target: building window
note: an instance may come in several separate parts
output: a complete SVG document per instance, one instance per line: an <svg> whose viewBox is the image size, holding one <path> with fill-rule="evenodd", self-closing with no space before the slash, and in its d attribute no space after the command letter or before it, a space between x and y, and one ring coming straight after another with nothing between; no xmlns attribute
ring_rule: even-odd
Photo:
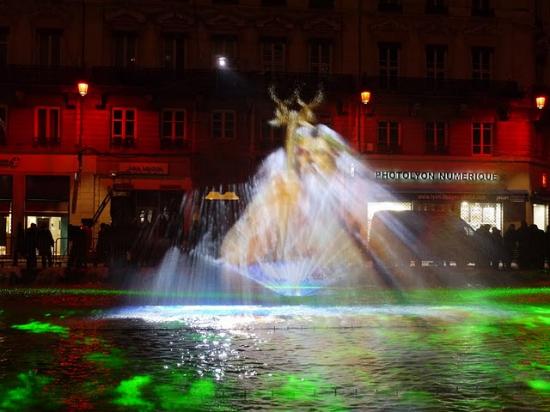
<svg viewBox="0 0 550 412"><path fill-rule="evenodd" d="M162 111L161 147L167 148L170 147L183 147L186 138L185 129L186 112L182 109L167 109Z"/></svg>
<svg viewBox="0 0 550 412"><path fill-rule="evenodd" d="M265 119L262 122L261 138L260 145L260 149L273 149L277 147L281 147L283 145L284 137L284 129L281 127L275 127L270 125L269 120Z"/></svg>
<svg viewBox="0 0 550 412"><path fill-rule="evenodd" d="M168 33L163 36L162 63L165 69L181 71L185 68L185 38L182 34L176 33Z"/></svg>
<svg viewBox="0 0 550 412"><path fill-rule="evenodd" d="M379 0L378 5L378 10L382 12L401 12L402 10L402 1L400 0Z"/></svg>
<svg viewBox="0 0 550 412"><path fill-rule="evenodd" d="M7 107L5 106L0 105L0 145L6 145L7 141Z"/></svg>
<svg viewBox="0 0 550 412"><path fill-rule="evenodd" d="M237 40L235 36L231 35L217 35L212 38L213 46L213 53L214 59L221 56L226 57L230 66L235 67L236 66L237 52Z"/></svg>
<svg viewBox="0 0 550 412"><path fill-rule="evenodd" d="M286 70L286 43L284 39L269 38L262 40L261 46L261 64L264 71L269 72L281 72Z"/></svg>
<svg viewBox="0 0 550 412"><path fill-rule="evenodd" d="M218 139L225 139L223 138L231 139L236 137L235 129L235 112L228 110L217 110L212 113L212 137Z"/></svg>
<svg viewBox="0 0 550 412"><path fill-rule="evenodd" d="M136 64L137 46L137 37L135 33L131 32L113 32L112 42L113 52L112 57L114 66L120 68L126 68L134 66Z"/></svg>
<svg viewBox="0 0 550 412"><path fill-rule="evenodd" d="M309 0L309 8L316 9L333 9L334 7L334 0Z"/></svg>
<svg viewBox="0 0 550 412"><path fill-rule="evenodd" d="M37 63L42 66L53 67L59 66L61 63L61 43L62 31L58 30L38 30L37 35L38 42L37 53Z"/></svg>
<svg viewBox="0 0 550 412"><path fill-rule="evenodd" d="M431 121L426 123L426 152L430 154L446 154L448 151L447 126L445 122L441 121Z"/></svg>
<svg viewBox="0 0 550 412"><path fill-rule="evenodd" d="M380 153L397 153L400 151L399 132L399 123L396 121L380 121L378 124L378 132L377 151Z"/></svg>
<svg viewBox="0 0 550 412"><path fill-rule="evenodd" d="M493 9L491 4L491 0L472 0L472 16L489 17L495 16L494 15L494 9Z"/></svg>
<svg viewBox="0 0 550 412"><path fill-rule="evenodd" d="M287 1L285 0L262 0L261 3L262 6L273 7L283 7L287 5Z"/></svg>
<svg viewBox="0 0 550 412"><path fill-rule="evenodd" d="M316 39L310 41L309 46L309 68L311 73L324 74L331 73L332 69L332 56L333 52L332 47L332 41L325 39Z"/></svg>
<svg viewBox="0 0 550 412"><path fill-rule="evenodd" d="M442 45L428 45L426 48L426 75L427 79L432 80L444 80L446 77L446 69L447 51L447 47Z"/></svg>
<svg viewBox="0 0 550 412"><path fill-rule="evenodd" d="M472 153L475 155L485 155L492 154L493 150L493 124L488 122L474 122L472 130Z"/></svg>
<svg viewBox="0 0 550 412"><path fill-rule="evenodd" d="M399 63L400 45L392 43L383 43L379 45L379 68L380 84L382 87L391 88L397 87L399 74Z"/></svg>
<svg viewBox="0 0 550 412"><path fill-rule="evenodd" d="M136 132L136 109L118 108L114 108L112 111L111 145L116 146L133 146L135 142Z"/></svg>
<svg viewBox="0 0 550 412"><path fill-rule="evenodd" d="M485 47L473 47L472 50L472 78L474 81L483 82L481 83L487 82L491 79L492 75L493 57L493 49Z"/></svg>
<svg viewBox="0 0 550 412"><path fill-rule="evenodd" d="M426 13L429 14L447 14L448 12L447 4L447 0L427 0L426 3Z"/></svg>
<svg viewBox="0 0 550 412"><path fill-rule="evenodd" d="M57 107L37 107L35 110L35 143L41 145L58 144L60 139L60 109Z"/></svg>
<svg viewBox="0 0 550 412"><path fill-rule="evenodd" d="M9 33L8 29L4 28L0 28L0 67L3 66L7 65L8 45L8 39Z"/></svg>

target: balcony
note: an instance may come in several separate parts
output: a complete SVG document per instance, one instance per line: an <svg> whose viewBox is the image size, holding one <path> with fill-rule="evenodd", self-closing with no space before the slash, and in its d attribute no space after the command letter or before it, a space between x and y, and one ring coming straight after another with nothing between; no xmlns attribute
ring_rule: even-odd
<svg viewBox="0 0 550 412"><path fill-rule="evenodd" d="M83 71L78 67L67 66L53 67L46 67L34 65L7 65L5 66L0 66L0 84L27 84L50 85L73 85L82 77Z"/></svg>
<svg viewBox="0 0 550 412"><path fill-rule="evenodd" d="M486 96L498 98L520 98L523 94L517 82L513 81L483 81L467 79L438 79L438 80L423 78L397 78L395 82L388 83L387 79L378 77L364 77L362 83L364 89L368 89L379 95L399 95L442 98L449 97L465 98L469 97Z"/></svg>

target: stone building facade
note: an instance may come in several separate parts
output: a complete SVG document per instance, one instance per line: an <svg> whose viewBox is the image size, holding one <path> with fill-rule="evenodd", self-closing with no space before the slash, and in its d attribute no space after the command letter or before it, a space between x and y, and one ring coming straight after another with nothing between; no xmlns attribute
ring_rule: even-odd
<svg viewBox="0 0 550 412"><path fill-rule="evenodd" d="M57 238L66 238L68 225L95 216L99 222L111 220L110 206L119 207L134 218L144 211L153 216L188 192L199 188L246 181L264 156L283 142L281 132L266 125L274 110L266 89L273 84L281 97L298 87L306 98L322 87L327 98L317 112L319 119L341 133L371 168L373 181L388 188L388 198L364 199L370 214L388 207L454 211L475 226L485 223L501 228L524 219L545 227L548 223L548 180L550 165L546 110L535 107L535 96L544 95L550 73L546 63L549 6L541 0L141 0L131 1L83 0L5 0L0 2L0 171L1 252L9 253L12 228L47 219ZM118 194L131 201L112 202L98 215L104 200ZM361 102L360 91L372 92L368 105ZM87 95L78 94L77 83L88 83ZM217 65L223 56L227 67Z"/></svg>

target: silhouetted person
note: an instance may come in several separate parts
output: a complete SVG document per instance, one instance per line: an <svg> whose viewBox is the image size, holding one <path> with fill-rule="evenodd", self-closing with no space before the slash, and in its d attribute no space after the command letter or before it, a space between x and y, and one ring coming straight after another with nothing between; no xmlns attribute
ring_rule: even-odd
<svg viewBox="0 0 550 412"><path fill-rule="evenodd" d="M17 226L17 227L13 241L13 250L12 254L13 260L13 266L18 266L19 256L26 256L25 237L25 233L23 225L20 221Z"/></svg>
<svg viewBox="0 0 550 412"><path fill-rule="evenodd" d="M96 257L96 263L102 263L108 265L110 260L111 250L111 239L110 226L105 223L101 223L100 228L98 235L95 253Z"/></svg>
<svg viewBox="0 0 550 412"><path fill-rule="evenodd" d="M52 267L52 249L54 245L53 237L49 228L47 224L42 224L37 233L37 245L38 251L42 261L42 268Z"/></svg>
<svg viewBox="0 0 550 412"><path fill-rule="evenodd" d="M37 238L38 232L36 224L32 223L29 228L26 229L25 234L25 246L27 265L27 269L35 269L37 265L37 260L36 256L37 248Z"/></svg>
<svg viewBox="0 0 550 412"><path fill-rule="evenodd" d="M491 225L483 224L476 230L475 235L478 256L477 257L476 265L481 268L489 268L490 266L492 254L492 239L491 234L489 229Z"/></svg>
<svg viewBox="0 0 550 412"><path fill-rule="evenodd" d="M526 221L522 220L519 228L516 233L518 246L518 264L520 269L525 269L529 267L530 259L531 255L530 246L530 242L529 229Z"/></svg>
<svg viewBox="0 0 550 412"><path fill-rule="evenodd" d="M93 235L91 227L91 222L87 219L81 219L81 230L83 234L83 241L82 250L80 250L81 254L81 258L84 266L86 266L90 252L92 248L93 239Z"/></svg>
<svg viewBox="0 0 550 412"><path fill-rule="evenodd" d="M503 239L500 231L497 227L493 227L491 230L492 247L491 250L491 264L493 269L495 270L499 269L500 262L504 263L505 256Z"/></svg>
<svg viewBox="0 0 550 412"><path fill-rule="evenodd" d="M515 224L510 224L504 234L503 239L504 253L504 257L503 264L505 269L510 269L517 249L517 236Z"/></svg>

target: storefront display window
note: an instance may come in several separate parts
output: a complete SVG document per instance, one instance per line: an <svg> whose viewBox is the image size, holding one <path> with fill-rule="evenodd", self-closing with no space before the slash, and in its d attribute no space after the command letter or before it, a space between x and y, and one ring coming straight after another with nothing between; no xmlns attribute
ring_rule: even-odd
<svg viewBox="0 0 550 412"><path fill-rule="evenodd" d="M483 203L462 201L460 209L460 217L473 227L474 229L478 229L482 225L487 224L492 227L496 227L500 230L502 230L502 203Z"/></svg>

